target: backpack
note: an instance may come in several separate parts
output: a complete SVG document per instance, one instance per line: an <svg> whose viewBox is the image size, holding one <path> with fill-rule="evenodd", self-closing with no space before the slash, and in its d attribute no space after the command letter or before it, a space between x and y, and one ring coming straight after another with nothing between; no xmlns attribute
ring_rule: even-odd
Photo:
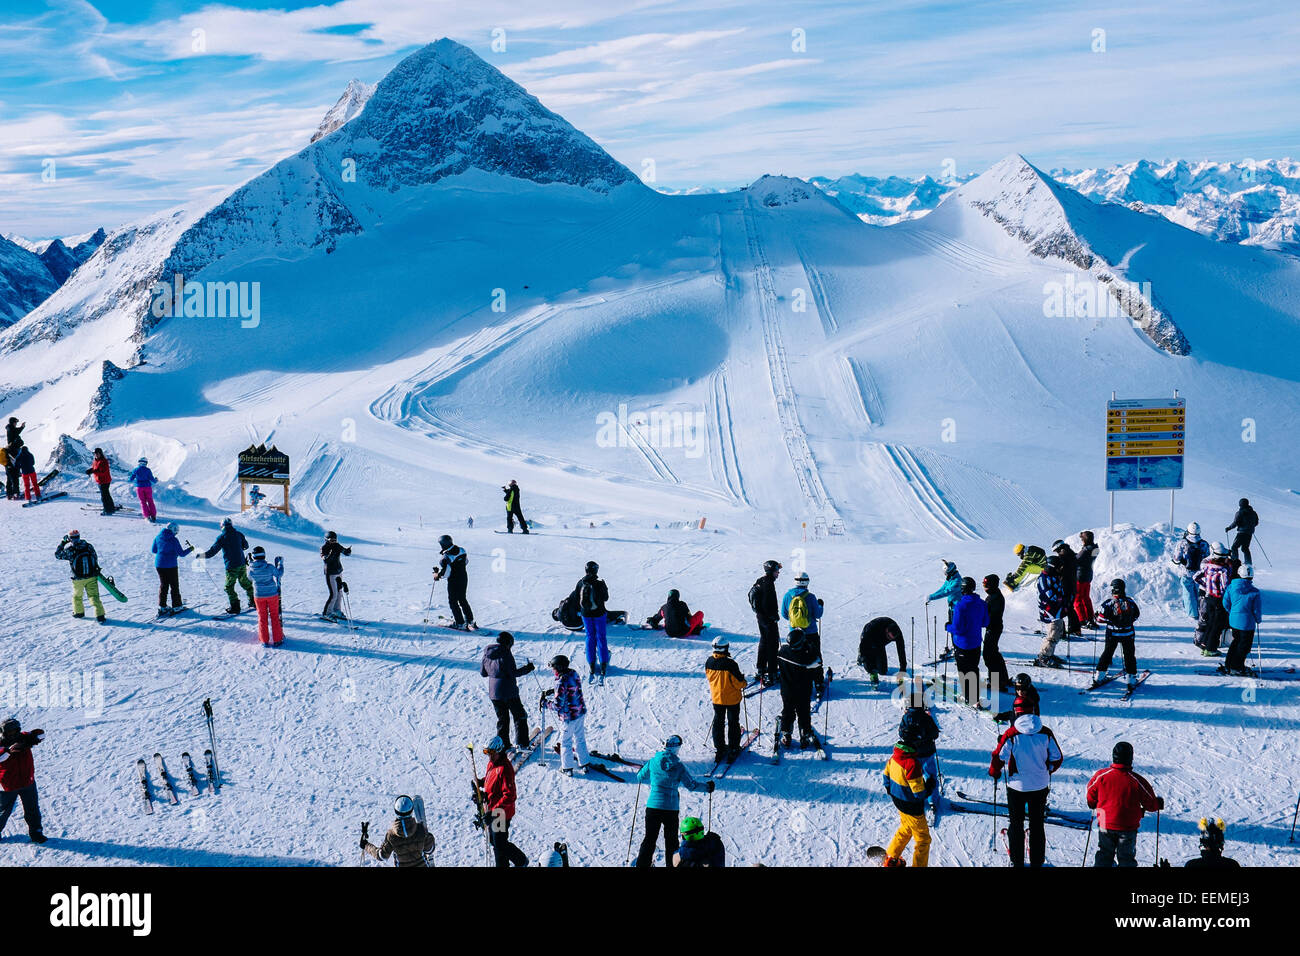
<svg viewBox="0 0 1300 956"><path fill-rule="evenodd" d="M808 605L806 592L794 596L789 605L788 610L789 622L792 628L805 629L810 626L812 620Z"/></svg>
<svg viewBox="0 0 1300 956"><path fill-rule="evenodd" d="M594 615L599 610L594 591L594 587L593 583L584 579L581 584L579 594L579 603L581 610L584 615Z"/></svg>
<svg viewBox="0 0 1300 956"><path fill-rule="evenodd" d="M761 613L761 609L760 605L762 598L763 585L765 578L759 577L749 589L748 596L749 605L755 613Z"/></svg>
<svg viewBox="0 0 1300 956"><path fill-rule="evenodd" d="M93 549L84 545L74 548L70 560L72 575L78 579L90 578L98 576L99 570Z"/></svg>

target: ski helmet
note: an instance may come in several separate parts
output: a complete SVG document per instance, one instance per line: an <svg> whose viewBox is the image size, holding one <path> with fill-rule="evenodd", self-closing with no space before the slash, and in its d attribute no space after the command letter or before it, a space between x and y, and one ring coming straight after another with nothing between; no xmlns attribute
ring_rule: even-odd
<svg viewBox="0 0 1300 956"><path fill-rule="evenodd" d="M665 749L674 751L680 748L683 742L681 737L676 734L671 735L665 740L664 745Z"/></svg>
<svg viewBox="0 0 1300 956"><path fill-rule="evenodd" d="M0 728L0 739L9 740L13 740L21 731L21 726L19 721L16 717L12 716L4 721Z"/></svg>
<svg viewBox="0 0 1300 956"><path fill-rule="evenodd" d="M964 577L962 580L962 594L973 595L976 590L976 583L974 579L970 577Z"/></svg>
<svg viewBox="0 0 1300 956"><path fill-rule="evenodd" d="M1198 522L1194 521L1187 526L1187 536L1194 540L1200 539L1200 527Z"/></svg>
<svg viewBox="0 0 1300 956"><path fill-rule="evenodd" d="M450 535L442 534L438 540L439 546L445 550L449 548L453 545L453 540Z"/></svg>
<svg viewBox="0 0 1300 956"><path fill-rule="evenodd" d="M1249 506L1249 500L1243 497L1239 501L1239 507L1245 507Z"/></svg>
<svg viewBox="0 0 1300 956"><path fill-rule="evenodd" d="M141 466L147 466L148 462L147 458L142 457L138 459L137 464Z"/></svg>
<svg viewBox="0 0 1300 956"><path fill-rule="evenodd" d="M1017 674L1014 680L1015 687L1021 688L1029 686L1032 686L1032 678L1026 673L1022 672Z"/></svg>
<svg viewBox="0 0 1300 956"><path fill-rule="evenodd" d="M415 804L411 797L406 795L402 795L395 799L393 807L395 814L399 817L407 817L413 815L415 808Z"/></svg>
<svg viewBox="0 0 1300 956"><path fill-rule="evenodd" d="M264 547L259 545L252 549L252 555L254 559L264 559L266 553Z"/></svg>
<svg viewBox="0 0 1300 956"><path fill-rule="evenodd" d="M331 530L326 532L325 537L326 540L329 541L337 540L337 533Z"/></svg>
<svg viewBox="0 0 1300 956"><path fill-rule="evenodd" d="M1253 566L1249 565L1243 565L1239 571L1239 577L1246 579L1253 579L1254 573Z"/></svg>
<svg viewBox="0 0 1300 956"><path fill-rule="evenodd" d="M585 566L586 573L597 573L599 569L598 563L594 561L588 561Z"/></svg>
<svg viewBox="0 0 1300 956"><path fill-rule="evenodd" d="M179 525L174 521L170 522L166 525L166 529L174 535L179 532Z"/></svg>
<svg viewBox="0 0 1300 956"><path fill-rule="evenodd" d="M69 531L67 536L69 540L75 541L80 539L80 535L78 530L74 529Z"/></svg>
<svg viewBox="0 0 1300 956"><path fill-rule="evenodd" d="M996 590L1000 584L1000 580L996 574L990 574L985 576L982 583L987 590Z"/></svg>
<svg viewBox="0 0 1300 956"><path fill-rule="evenodd" d="M783 567L780 562L773 560L768 560L764 562L763 569L765 573L771 574L780 571Z"/></svg>
<svg viewBox="0 0 1300 956"><path fill-rule="evenodd" d="M231 518L227 517L222 521L222 528L233 528L233 522Z"/></svg>
<svg viewBox="0 0 1300 956"><path fill-rule="evenodd" d="M1060 539L1056 539L1051 546L1051 550L1055 552L1064 548L1065 544L1064 540Z"/></svg>
<svg viewBox="0 0 1300 956"><path fill-rule="evenodd" d="M497 640L497 644L507 647L513 646L514 638L511 632L502 630L498 635Z"/></svg>
<svg viewBox="0 0 1300 956"><path fill-rule="evenodd" d="M1125 594L1126 586L1125 580L1118 578L1112 580L1110 586L1112 593L1121 594Z"/></svg>
<svg viewBox="0 0 1300 956"><path fill-rule="evenodd" d="M549 665L553 670L568 670L570 663L569 658L564 655L557 655L550 660Z"/></svg>
<svg viewBox="0 0 1300 956"><path fill-rule="evenodd" d="M1211 553L1216 556L1223 556L1229 554L1227 547L1221 542L1215 541L1211 546Z"/></svg>
<svg viewBox="0 0 1300 956"><path fill-rule="evenodd" d="M713 639L711 647L715 651L729 651L729 641L724 637L718 636Z"/></svg>
<svg viewBox="0 0 1300 956"><path fill-rule="evenodd" d="M957 574L958 570L956 565L952 562L946 559L941 559L941 564L943 565L945 574L947 577L951 577Z"/></svg>
<svg viewBox="0 0 1300 956"><path fill-rule="evenodd" d="M680 599L680 592L676 589L671 589L668 593L668 601L675 601Z"/></svg>
<svg viewBox="0 0 1300 956"><path fill-rule="evenodd" d="M1224 833L1226 828L1223 819L1204 818L1199 821L1198 828L1201 834L1199 843L1201 848L1215 852L1222 852L1225 840Z"/></svg>
<svg viewBox="0 0 1300 956"><path fill-rule="evenodd" d="M795 581L796 585L807 585L810 579L806 572L801 572L796 576Z"/></svg>
<svg viewBox="0 0 1300 956"><path fill-rule="evenodd" d="M1113 762L1126 766L1131 766L1133 762L1134 752L1132 744L1126 741L1120 741L1114 746L1112 754Z"/></svg>
<svg viewBox="0 0 1300 956"><path fill-rule="evenodd" d="M683 840L689 842L702 839L705 834L704 826L701 820L696 817L685 817L680 824L679 831Z"/></svg>
<svg viewBox="0 0 1300 956"><path fill-rule="evenodd" d="M1025 550L1025 545L1022 543L1018 543L1014 546L1013 551L1016 556L1022 556Z"/></svg>
<svg viewBox="0 0 1300 956"><path fill-rule="evenodd" d="M493 737L483 749L487 753L500 753L507 750L507 745L499 735Z"/></svg>
<svg viewBox="0 0 1300 956"><path fill-rule="evenodd" d="M1062 569L1062 559L1057 555L1052 555L1046 560L1045 565L1048 570L1059 571Z"/></svg>

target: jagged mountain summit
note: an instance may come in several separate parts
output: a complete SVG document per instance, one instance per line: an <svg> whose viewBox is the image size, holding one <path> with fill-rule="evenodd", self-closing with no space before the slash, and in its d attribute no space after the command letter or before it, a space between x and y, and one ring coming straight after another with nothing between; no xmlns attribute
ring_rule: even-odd
<svg viewBox="0 0 1300 956"><path fill-rule="evenodd" d="M0 239L0 328L16 322L42 302L69 278L74 271L94 253L107 237L101 227L93 233L83 236L34 242L17 236ZM43 268L50 281L46 281L38 265Z"/></svg>
<svg viewBox="0 0 1300 956"><path fill-rule="evenodd" d="M354 78L347 86L337 102L328 110L310 141L312 143L332 133L359 114L375 91L376 85L366 83Z"/></svg>

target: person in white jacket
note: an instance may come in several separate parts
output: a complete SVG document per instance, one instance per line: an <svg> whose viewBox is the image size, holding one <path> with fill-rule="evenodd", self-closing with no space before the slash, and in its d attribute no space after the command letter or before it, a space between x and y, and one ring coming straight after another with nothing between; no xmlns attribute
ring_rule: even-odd
<svg viewBox="0 0 1300 956"><path fill-rule="evenodd" d="M1018 713L1011 728L1004 732L993 755L988 775L997 779L1006 770L1007 801L1009 818L1008 843L1012 866L1024 866L1025 823L1028 818L1030 867L1040 867L1044 864L1046 844L1044 824L1052 774L1063 764L1063 753L1051 730L1044 726L1038 716L1030 712Z"/></svg>

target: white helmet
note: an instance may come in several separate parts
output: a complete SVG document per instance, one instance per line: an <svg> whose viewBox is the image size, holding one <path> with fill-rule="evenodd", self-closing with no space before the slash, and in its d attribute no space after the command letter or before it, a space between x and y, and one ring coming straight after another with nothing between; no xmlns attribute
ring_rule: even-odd
<svg viewBox="0 0 1300 956"><path fill-rule="evenodd" d="M1240 577L1248 579L1253 579L1254 573L1253 566L1249 565L1244 565L1239 572Z"/></svg>
<svg viewBox="0 0 1300 956"><path fill-rule="evenodd" d="M1193 521L1188 525L1186 535L1191 541L1199 540L1200 536L1200 527L1198 522Z"/></svg>
<svg viewBox="0 0 1300 956"><path fill-rule="evenodd" d="M1228 554L1229 552L1226 546L1221 542L1217 541L1211 544L1211 554L1217 556L1223 556Z"/></svg>

